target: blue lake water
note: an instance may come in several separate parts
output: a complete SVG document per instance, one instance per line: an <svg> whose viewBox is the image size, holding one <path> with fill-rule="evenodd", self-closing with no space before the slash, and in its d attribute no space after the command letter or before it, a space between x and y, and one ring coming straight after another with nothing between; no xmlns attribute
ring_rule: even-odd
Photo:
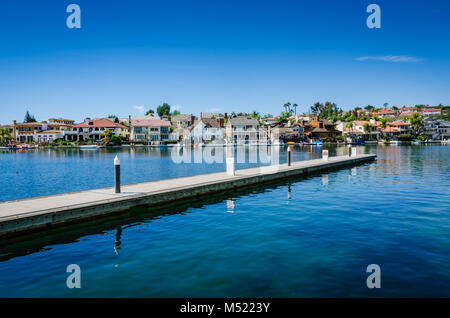
<svg viewBox="0 0 450 318"><path fill-rule="evenodd" d="M360 151L378 154L376 162L250 188L237 192L229 192L153 208L137 208L120 215L0 241L0 297L307 297L450 296L450 147L438 145L422 146L361 146ZM64 150L37 151L20 153L0 153L0 180L3 185L0 195L0 201L108 186L112 185L112 161L116 153L120 154L124 183L131 183L224 170L226 164L175 164L168 149L92 151ZM66 284L66 266L77 263L81 268L81 289L67 289ZM366 288L366 266L377 263L381 269L381 289ZM319 157L319 149L304 147L295 149L294 161ZM329 147L330 155L344 154L344 147ZM259 163L238 164L238 168L253 166ZM285 161L285 152L281 152L281 162Z"/></svg>

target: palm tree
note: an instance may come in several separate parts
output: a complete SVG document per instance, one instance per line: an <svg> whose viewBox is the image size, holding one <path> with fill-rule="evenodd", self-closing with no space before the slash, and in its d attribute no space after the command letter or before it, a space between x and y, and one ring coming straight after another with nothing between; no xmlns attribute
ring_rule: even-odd
<svg viewBox="0 0 450 318"><path fill-rule="evenodd" d="M387 119L385 118L381 118L380 120L381 122L380 127L384 129L387 127Z"/></svg>
<svg viewBox="0 0 450 318"><path fill-rule="evenodd" d="M298 106L295 102L292 106L294 108L295 114L296 116L297 114L296 110Z"/></svg>
<svg viewBox="0 0 450 318"><path fill-rule="evenodd" d="M369 134L369 140L370 138L370 132L372 125L370 123L366 123L363 125L364 131L367 134Z"/></svg>
<svg viewBox="0 0 450 318"><path fill-rule="evenodd" d="M387 108L389 104L386 102L382 105L386 108Z"/></svg>
<svg viewBox="0 0 450 318"><path fill-rule="evenodd" d="M289 102L285 103L283 106L285 109L285 113L289 113L287 112L290 111L290 109L291 103Z"/></svg>
<svg viewBox="0 0 450 318"><path fill-rule="evenodd" d="M419 113L414 113L409 119L410 124L413 126L415 135L417 136L419 133L419 132L424 125L424 123L422 118Z"/></svg>

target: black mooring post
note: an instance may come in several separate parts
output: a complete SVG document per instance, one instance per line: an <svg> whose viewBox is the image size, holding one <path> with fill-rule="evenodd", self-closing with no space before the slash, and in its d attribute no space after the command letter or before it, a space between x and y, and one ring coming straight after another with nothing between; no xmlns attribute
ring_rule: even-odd
<svg viewBox="0 0 450 318"><path fill-rule="evenodd" d="M288 166L291 166L291 158L292 160L291 155L291 149L288 145L287 153L288 151Z"/></svg>
<svg viewBox="0 0 450 318"><path fill-rule="evenodd" d="M350 143L348 148L349 152L349 157L353 156L352 155L352 147Z"/></svg>
<svg viewBox="0 0 450 318"><path fill-rule="evenodd" d="M117 155L116 156L114 160L115 174L115 193L121 193L120 182L121 184L120 177L120 161Z"/></svg>

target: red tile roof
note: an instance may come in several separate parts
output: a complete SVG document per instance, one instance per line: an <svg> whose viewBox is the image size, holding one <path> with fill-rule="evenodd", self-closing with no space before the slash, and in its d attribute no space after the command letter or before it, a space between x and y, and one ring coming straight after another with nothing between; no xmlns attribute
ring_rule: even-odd
<svg viewBox="0 0 450 318"><path fill-rule="evenodd" d="M379 128L381 132L385 133L394 132L399 132L399 130L398 129L394 127L389 127L389 126L385 128Z"/></svg>
<svg viewBox="0 0 450 318"><path fill-rule="evenodd" d="M125 129L129 128L122 124L113 122L109 119L105 118L96 118L98 119L93 119L88 122L92 123L93 124L89 124L85 122L80 123L73 126L75 128L92 128L90 127L99 128L120 128Z"/></svg>
<svg viewBox="0 0 450 318"><path fill-rule="evenodd" d="M390 124L397 126L410 126L410 125L409 123L401 122L393 122Z"/></svg>

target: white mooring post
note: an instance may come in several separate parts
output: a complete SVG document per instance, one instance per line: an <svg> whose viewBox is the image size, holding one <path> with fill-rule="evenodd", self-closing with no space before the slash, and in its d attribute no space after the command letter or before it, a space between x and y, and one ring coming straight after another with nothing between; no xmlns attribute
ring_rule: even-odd
<svg viewBox="0 0 450 318"><path fill-rule="evenodd" d="M328 150L323 150L322 153L322 158L324 161L328 161Z"/></svg>
<svg viewBox="0 0 450 318"><path fill-rule="evenodd" d="M233 157L229 157L231 158L226 158L226 163L227 175L232 176L236 175L235 174L235 158Z"/></svg>
<svg viewBox="0 0 450 318"><path fill-rule="evenodd" d="M351 156L354 157L358 156L357 155L357 147L352 147L352 152Z"/></svg>
<svg viewBox="0 0 450 318"><path fill-rule="evenodd" d="M120 182L121 184L120 177L120 160L116 154L116 156L114 160L115 176L115 193L121 193Z"/></svg>

